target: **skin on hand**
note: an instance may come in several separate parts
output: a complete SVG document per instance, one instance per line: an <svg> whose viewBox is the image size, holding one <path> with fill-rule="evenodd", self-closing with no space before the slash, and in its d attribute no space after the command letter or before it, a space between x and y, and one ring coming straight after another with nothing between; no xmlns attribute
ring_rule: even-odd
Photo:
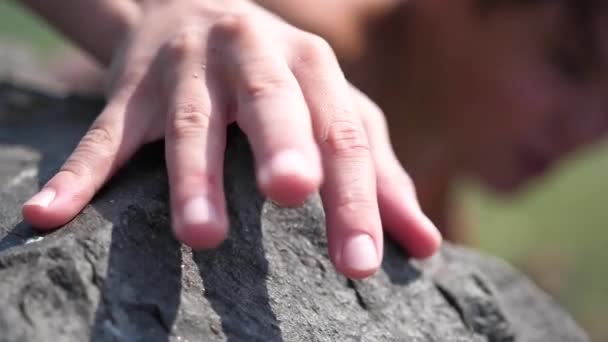
<svg viewBox="0 0 608 342"><path fill-rule="evenodd" d="M338 271L352 278L364 278L374 273L380 266L383 253L383 226L415 257L428 257L438 249L441 239L437 229L420 210L412 183L393 153L382 113L372 102L348 83L330 46L321 38L295 28L249 2L231 1L220 4L197 1L153 2L144 6L141 20L113 60L107 105L60 170L23 208L24 219L40 229L54 229L66 223L78 214L108 180L143 144L164 138L170 187L173 228L178 239L196 249L214 248L226 238L229 225L223 192L222 169L227 125L235 121L248 137L254 154L257 179L261 191L276 202L288 206L300 205L310 194L320 190L326 213L330 256Z"/></svg>

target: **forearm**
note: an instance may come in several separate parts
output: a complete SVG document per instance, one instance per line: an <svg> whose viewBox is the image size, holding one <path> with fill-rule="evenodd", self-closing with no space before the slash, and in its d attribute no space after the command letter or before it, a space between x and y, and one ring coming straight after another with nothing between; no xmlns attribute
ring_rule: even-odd
<svg viewBox="0 0 608 342"><path fill-rule="evenodd" d="M103 64L107 65L110 61L114 52L130 28L136 21L140 12L138 4L132 0L21 0L22 3L44 18L52 25Z"/></svg>

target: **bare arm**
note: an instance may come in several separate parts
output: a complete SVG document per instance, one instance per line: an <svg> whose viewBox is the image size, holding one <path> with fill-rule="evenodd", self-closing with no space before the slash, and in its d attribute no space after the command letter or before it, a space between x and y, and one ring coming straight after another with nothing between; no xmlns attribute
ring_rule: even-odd
<svg viewBox="0 0 608 342"><path fill-rule="evenodd" d="M23 4L41 16L79 46L88 52L100 62L105 65L109 64L116 48L130 28L134 25L140 13L139 6L135 1L127 0L20 0Z"/></svg>

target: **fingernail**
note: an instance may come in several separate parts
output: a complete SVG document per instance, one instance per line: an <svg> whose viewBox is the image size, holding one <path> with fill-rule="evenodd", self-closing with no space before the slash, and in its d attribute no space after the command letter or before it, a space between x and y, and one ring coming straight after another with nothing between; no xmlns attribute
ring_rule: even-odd
<svg viewBox="0 0 608 342"><path fill-rule="evenodd" d="M351 237L346 241L342 248L341 263L348 268L354 271L365 272L375 269L379 266L379 260L378 253L373 240L368 234L360 234Z"/></svg>
<svg viewBox="0 0 608 342"><path fill-rule="evenodd" d="M51 188L44 188L39 192L27 201L24 205L27 206L38 206L46 208L52 203L56 196L56 191Z"/></svg>
<svg viewBox="0 0 608 342"><path fill-rule="evenodd" d="M203 197L196 197L186 202L182 210L181 225L206 225L215 220L215 214L213 210L212 206L210 202L207 198Z"/></svg>
<svg viewBox="0 0 608 342"><path fill-rule="evenodd" d="M273 176L295 174L300 173L310 167L309 163L307 163L306 158L299 151L288 149L290 150L284 150L278 153L269 160L260 170L259 179L261 184L268 184Z"/></svg>

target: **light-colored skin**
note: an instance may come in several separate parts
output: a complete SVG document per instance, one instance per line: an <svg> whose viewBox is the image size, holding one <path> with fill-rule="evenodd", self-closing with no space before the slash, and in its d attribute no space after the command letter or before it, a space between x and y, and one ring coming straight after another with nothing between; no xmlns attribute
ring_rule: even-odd
<svg viewBox="0 0 608 342"><path fill-rule="evenodd" d="M415 257L425 257L435 253L442 239L436 228L420 209L412 183L392 151L382 113L369 99L347 82L332 48L320 37L294 27L253 3L241 0L219 1L188 0L178 1L144 1L135 13L130 6L117 7L118 0L53 1L25 0L26 3L103 62L111 62L107 105L61 169L23 208L25 220L41 229L52 229L68 222L86 205L109 178L145 143L164 138L170 186L173 227L177 239L197 249L215 247L226 238L228 225L223 192L222 170L226 125L236 121L249 138L255 157L258 182L262 192L277 202L289 206L301 204L310 194L320 189L327 220L330 255L337 269L348 277L361 278L371 275L379 268L383 252L383 227ZM81 9L82 16L66 15L71 4ZM86 16L87 4L97 9L95 16ZM107 22L118 23L119 31Z"/></svg>
<svg viewBox="0 0 608 342"><path fill-rule="evenodd" d="M598 16L591 24L596 37L594 54L584 42L585 36L576 34L578 26L564 1L540 1L537 5L504 4L486 14L479 12L479 0L356 0L309 0L258 0L263 5L296 26L324 37L331 44L350 80L384 109L392 135L392 145L415 183L422 208L450 239L457 236L450 191L462 175L474 176L498 191L511 191L545 171L554 162L576 148L599 139L608 127L608 22L605 11L595 11ZM260 176L269 159L285 146L303 152L307 165L289 172L260 179L261 187L269 196L293 205L321 184L320 173L326 177L321 190L328 217L330 253L338 269L350 277L365 277L380 265L374 254L361 247L344 259L341 247L354 234L362 232L372 237L378 254L382 255L380 216L385 229L415 256L426 256L435 251L441 238L420 210L410 180L397 162L386 135L382 115L372 103L345 82L334 55L322 40L284 23L257 8L240 12L239 2L183 1L163 11L163 20L150 20L159 4L150 4L139 16L127 47L119 56L133 57L138 51L152 59L169 60L160 66L152 62L149 75L170 75L143 84L154 84L156 102L147 101L144 114L124 110L124 102L138 97L116 95L122 81L147 65L136 59L117 57L113 74L115 80L109 106L97 122L119 124L127 139L149 128L138 124L152 120L155 129L146 141L163 137L160 117L177 111L166 108L186 95L189 100L203 98L200 113L219 113L209 116L201 133L189 133L188 144L176 142L172 121L168 120L167 141L173 208L178 237L196 247L212 247L224 237L225 223L187 225L186 233L178 228L183 198L189 198L193 189L210 189L220 218L225 219L219 179L206 183L202 175L220 175L221 155L214 143L223 144L222 129L209 129L213 118L222 118L222 125L235 119L245 130L253 144ZM69 181L80 186L45 208L31 201L24 209L26 220L48 228L69 220L84 206L119 163L111 171L103 168L119 149L105 148L108 142L116 144L122 135L113 130L93 131L66 165L65 171L48 183L65 190ZM224 76L227 68L239 72L263 45L264 56L283 68L283 74L301 87L287 94L281 89L280 99L267 90L264 95L278 104L252 108L254 123L244 121L234 94L251 94L251 83L242 83L249 77L264 75L258 67ZM194 44L179 44L183 25L196 30ZM286 133L302 134L297 120L311 120L312 127L308 137ZM206 7L216 4L210 17L179 8ZM238 16L236 31L223 21L234 10L244 15ZM118 159L123 163L141 143L122 144L131 148ZM332 125L336 114L346 114L348 126ZM204 63L207 82L192 80ZM195 44L218 35L230 38L210 41L206 48ZM209 51L223 56L221 64L208 59ZM176 46L189 45L188 52L175 57ZM281 194L281 183L299 191ZM232 110L220 111L217 104L233 104ZM137 127L117 118L129 118L138 123ZM320 162L314 162L315 148L321 152ZM208 151L205 159L196 153L203 148ZM172 13L180 18L177 24L171 21ZM200 88L214 90L211 97Z"/></svg>

